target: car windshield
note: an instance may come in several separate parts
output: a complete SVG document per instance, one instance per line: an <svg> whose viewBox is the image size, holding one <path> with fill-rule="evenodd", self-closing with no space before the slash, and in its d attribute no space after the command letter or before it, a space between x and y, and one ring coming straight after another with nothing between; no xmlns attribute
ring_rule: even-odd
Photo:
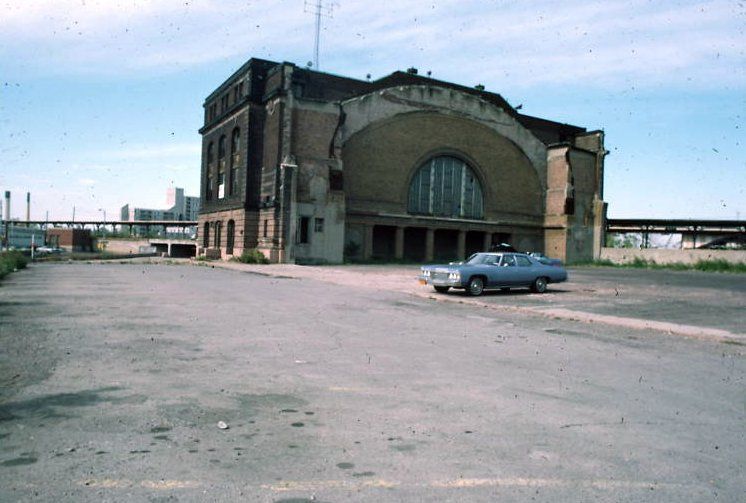
<svg viewBox="0 0 746 503"><path fill-rule="evenodd" d="M486 253L474 253L464 264L474 265L492 263L498 262L501 256L500 254Z"/></svg>

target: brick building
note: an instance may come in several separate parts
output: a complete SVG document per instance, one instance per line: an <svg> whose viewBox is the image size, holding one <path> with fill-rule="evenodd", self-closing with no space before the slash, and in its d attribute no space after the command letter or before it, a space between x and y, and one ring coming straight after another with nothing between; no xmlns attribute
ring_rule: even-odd
<svg viewBox="0 0 746 503"><path fill-rule="evenodd" d="M419 261L461 258L499 242L509 242L519 249L541 251L570 262L599 256L604 218L603 187L604 133L517 113L499 94L421 76L415 69L393 73L376 81L362 81L254 58L248 61L205 100L201 178L202 205L199 217L199 254L228 256L240 254L244 248L257 248L275 262L341 262L344 257L358 258L407 259Z"/></svg>

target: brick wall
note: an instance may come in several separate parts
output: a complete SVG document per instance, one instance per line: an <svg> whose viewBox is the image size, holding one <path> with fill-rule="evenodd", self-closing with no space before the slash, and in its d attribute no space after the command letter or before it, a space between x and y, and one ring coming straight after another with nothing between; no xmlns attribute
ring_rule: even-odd
<svg viewBox="0 0 746 503"><path fill-rule="evenodd" d="M534 168L516 145L486 127L469 120L438 114L417 112L398 116L393 119L372 125L351 137L343 147L344 172L348 211L368 210L401 213L406 213L409 182L416 169L433 155L455 155L467 161L481 180L484 197L485 219L497 219L512 215L541 217L543 206L543 192Z"/></svg>

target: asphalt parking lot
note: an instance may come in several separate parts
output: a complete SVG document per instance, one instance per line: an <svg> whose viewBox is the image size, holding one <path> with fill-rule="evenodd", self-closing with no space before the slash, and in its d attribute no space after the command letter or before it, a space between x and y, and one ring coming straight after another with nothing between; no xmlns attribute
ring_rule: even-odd
<svg viewBox="0 0 746 503"><path fill-rule="evenodd" d="M221 268L133 263L129 264L45 264L8 276L0 287L0 498L4 501L512 501L740 501L746 487L744 421L746 414L744 343L737 338L708 337L706 329L742 334L743 278L729 275L620 275L630 271L572 270L574 280L543 296L519 293L488 295L477 300L457 294L440 296L417 285L411 268ZM695 338L653 329L553 315L547 308L634 320L656 315L664 323L701 328L705 337Z"/></svg>

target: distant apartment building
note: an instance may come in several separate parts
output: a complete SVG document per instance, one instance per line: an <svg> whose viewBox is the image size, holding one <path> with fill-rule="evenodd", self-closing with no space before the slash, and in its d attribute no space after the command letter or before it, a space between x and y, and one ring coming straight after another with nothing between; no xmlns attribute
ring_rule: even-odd
<svg viewBox="0 0 746 503"><path fill-rule="evenodd" d="M166 199L167 209L158 209L140 208L132 207L128 204L122 206L120 221L196 221L200 208L200 198L192 196L184 196L184 188L178 188L172 187L167 190ZM135 229L138 234L142 233L144 229Z"/></svg>

